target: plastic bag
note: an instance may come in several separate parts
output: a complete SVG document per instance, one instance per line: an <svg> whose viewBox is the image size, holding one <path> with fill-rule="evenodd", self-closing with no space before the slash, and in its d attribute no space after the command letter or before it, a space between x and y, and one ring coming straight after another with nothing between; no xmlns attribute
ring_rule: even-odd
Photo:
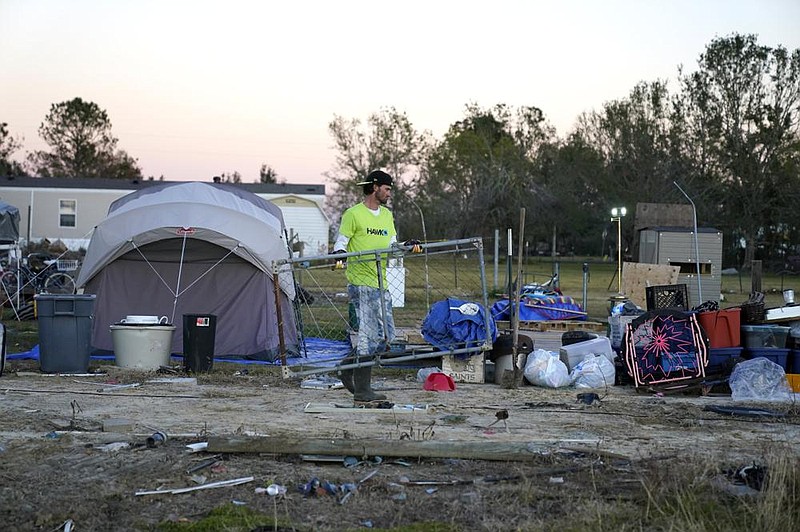
<svg viewBox="0 0 800 532"><path fill-rule="evenodd" d="M425 367L418 370L416 378L417 382L424 383L429 375L435 373L440 373L443 371L437 367Z"/></svg>
<svg viewBox="0 0 800 532"><path fill-rule="evenodd" d="M589 354L580 362L574 368L570 375L571 382L578 388L604 388L608 386L613 386L615 381L615 365L604 355Z"/></svg>
<svg viewBox="0 0 800 532"><path fill-rule="evenodd" d="M557 388L567 386L570 384L569 372L567 367L559 358L559 354L541 349L537 349L528 355L523 373L524 376L531 384L551 388Z"/></svg>
<svg viewBox="0 0 800 532"><path fill-rule="evenodd" d="M729 385L731 389L731 396L734 401L791 401L793 397L786 378L784 369L779 365L764 357L759 357L741 362L735 366L729 379Z"/></svg>

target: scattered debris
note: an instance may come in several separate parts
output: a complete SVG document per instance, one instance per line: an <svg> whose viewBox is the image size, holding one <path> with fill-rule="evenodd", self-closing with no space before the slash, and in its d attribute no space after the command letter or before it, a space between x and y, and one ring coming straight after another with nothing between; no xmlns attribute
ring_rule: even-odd
<svg viewBox="0 0 800 532"><path fill-rule="evenodd" d="M522 475L505 475L503 476L486 476L468 480L461 479L445 480L412 480L405 476L401 476L398 480L400 484L406 485L425 486L441 486L470 485L494 483L512 481L516 481L522 479Z"/></svg>
<svg viewBox="0 0 800 532"><path fill-rule="evenodd" d="M750 488L760 491L763 489L767 479L767 468L759 466L754 463L751 465L743 466L735 470L730 470L727 472L728 476L735 484L744 485Z"/></svg>
<svg viewBox="0 0 800 532"><path fill-rule="evenodd" d="M781 412L771 410L756 408L732 406L714 405L706 405L702 410L734 416L739 416L761 418L781 418L786 416L786 414Z"/></svg>
<svg viewBox="0 0 800 532"><path fill-rule="evenodd" d="M284 486L276 484L271 484L265 488L259 487L255 488L254 492L257 494L261 494L265 493L273 497L280 496L285 496L287 492L287 488Z"/></svg>
<svg viewBox="0 0 800 532"><path fill-rule="evenodd" d="M148 448L154 448L161 445L167 441L167 434L161 431L156 431L150 436L146 440L146 444Z"/></svg>
<svg viewBox="0 0 800 532"><path fill-rule="evenodd" d="M206 450L208 446L208 442L196 442L198 443L188 444L187 447L189 451L189 452L194 453Z"/></svg>
<svg viewBox="0 0 800 532"><path fill-rule="evenodd" d="M211 483L193 487L179 488L173 489L141 491L135 492L135 496L171 494L177 494L206 489L211 489L238 485L254 481L254 477L250 477L246 477Z"/></svg>
<svg viewBox="0 0 800 532"><path fill-rule="evenodd" d="M147 384L173 384L196 385L198 380L194 377L163 377L161 378L157 378L146 381Z"/></svg>
<svg viewBox="0 0 800 532"><path fill-rule="evenodd" d="M186 473L191 474L207 467L212 466L223 459L223 455L217 454L186 469Z"/></svg>
<svg viewBox="0 0 800 532"><path fill-rule="evenodd" d="M446 415L439 419L446 425L453 425L465 423L469 416L462 415L458 415L452 414L454 415Z"/></svg>
<svg viewBox="0 0 800 532"><path fill-rule="evenodd" d="M103 393L107 392L118 391L122 389L126 389L135 388L141 386L141 383L132 383L130 384L111 384L105 387L96 389L98 392Z"/></svg>
<svg viewBox="0 0 800 532"><path fill-rule="evenodd" d="M362 464L379 465L383 462L383 458L379 456L375 456L370 459L360 460L354 456L346 456L343 460L343 465L348 468L352 468Z"/></svg>
<svg viewBox="0 0 800 532"><path fill-rule="evenodd" d="M127 442L113 442L107 444L96 446L95 448L103 452L116 452L122 449L130 447L130 444Z"/></svg>
<svg viewBox="0 0 800 532"><path fill-rule="evenodd" d="M578 393L576 402L583 403L589 405L593 405L595 402L599 404L601 403L601 399L597 393L589 392L582 393Z"/></svg>
<svg viewBox="0 0 800 532"><path fill-rule="evenodd" d="M344 388L344 385L340 379L331 376L323 375L309 378L302 381L300 387L306 389L323 389L321 390L339 389Z"/></svg>
<svg viewBox="0 0 800 532"><path fill-rule="evenodd" d="M110 418L102 421L102 432L133 432L138 422L128 418Z"/></svg>

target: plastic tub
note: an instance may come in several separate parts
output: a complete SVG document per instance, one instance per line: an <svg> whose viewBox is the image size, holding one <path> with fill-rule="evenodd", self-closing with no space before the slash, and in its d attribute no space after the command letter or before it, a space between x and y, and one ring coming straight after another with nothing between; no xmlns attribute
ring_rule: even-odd
<svg viewBox="0 0 800 532"><path fill-rule="evenodd" d="M709 350L708 357L708 361L706 373L718 373L728 371L731 369L730 361L742 355L743 348L739 347L733 347L731 348L714 348Z"/></svg>
<svg viewBox="0 0 800 532"><path fill-rule="evenodd" d="M716 311L701 312L696 315L699 323L702 327L709 339L709 347L713 349L718 348L722 348L737 347L741 345L741 321L740 317L742 308L736 307L734 308Z"/></svg>
<svg viewBox="0 0 800 532"><path fill-rule="evenodd" d="M800 349L793 349L789 354L787 365L787 373L800 374Z"/></svg>
<svg viewBox="0 0 800 532"><path fill-rule="evenodd" d="M570 371L589 354L600 355L605 355L612 364L616 355L611 346L611 340L607 337L598 337L592 339L569 345L565 345L561 347L559 353L561 361L565 363Z"/></svg>
<svg viewBox="0 0 800 532"><path fill-rule="evenodd" d="M791 328L787 326L767 325L742 325L741 329L743 337L742 344L744 348L785 348L788 335Z"/></svg>
<svg viewBox="0 0 800 532"><path fill-rule="evenodd" d="M786 371L787 365L787 359L788 355L791 350L786 348L748 348L744 350L743 357L749 359L761 357L769 359L779 365Z"/></svg>
<svg viewBox="0 0 800 532"><path fill-rule="evenodd" d="M158 369L162 366L169 365L172 337L176 327L172 325L131 325L117 324L110 327L116 363L118 367L151 370Z"/></svg>
<svg viewBox="0 0 800 532"><path fill-rule="evenodd" d="M800 393L800 374L788 374L787 372L786 378L787 376L787 381L790 387L794 393Z"/></svg>

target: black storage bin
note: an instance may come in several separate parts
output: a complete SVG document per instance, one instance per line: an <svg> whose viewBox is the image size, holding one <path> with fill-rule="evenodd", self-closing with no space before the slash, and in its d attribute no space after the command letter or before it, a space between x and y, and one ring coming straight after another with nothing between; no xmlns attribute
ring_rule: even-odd
<svg viewBox="0 0 800 532"><path fill-rule="evenodd" d="M210 371L213 367L216 321L216 316L208 314L183 314L183 346L184 366L187 371L198 373Z"/></svg>
<svg viewBox="0 0 800 532"><path fill-rule="evenodd" d="M677 285L663 285L646 287L646 303L648 311L660 309L675 309L685 311L689 309L687 289L686 284L679 284Z"/></svg>

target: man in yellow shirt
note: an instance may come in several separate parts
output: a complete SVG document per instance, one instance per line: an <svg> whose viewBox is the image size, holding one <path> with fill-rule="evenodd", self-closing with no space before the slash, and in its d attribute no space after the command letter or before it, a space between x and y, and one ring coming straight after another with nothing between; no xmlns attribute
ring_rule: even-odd
<svg viewBox="0 0 800 532"><path fill-rule="evenodd" d="M391 297L386 280L386 259L381 260L382 278L379 283L376 262L373 257L367 255L350 259L347 266L348 293L358 320L358 338L354 354L343 359L342 364L370 360L376 353L388 351L388 345L394 337L394 326ZM377 170L370 173L365 181L357 183L363 187L364 200L344 212L338 236L334 246L334 253L355 252L389 248L397 241L392 212L385 206L391 197L393 178L385 172ZM356 401L374 401L387 399L385 395L376 393L371 387L372 366L340 371L341 380L347 389L353 393Z"/></svg>

